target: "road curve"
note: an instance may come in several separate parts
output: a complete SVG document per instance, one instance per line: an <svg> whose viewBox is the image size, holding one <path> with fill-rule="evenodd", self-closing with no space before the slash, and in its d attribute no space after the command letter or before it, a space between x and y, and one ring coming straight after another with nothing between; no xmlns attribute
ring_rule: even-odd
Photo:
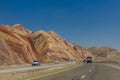
<svg viewBox="0 0 120 80"><path fill-rule="evenodd" d="M52 75L47 76L45 77L33 79L34 80L120 80L120 67L113 64L108 64L110 65L103 63L94 63L92 64L85 64L79 67L75 68L71 70L66 71Z"/></svg>

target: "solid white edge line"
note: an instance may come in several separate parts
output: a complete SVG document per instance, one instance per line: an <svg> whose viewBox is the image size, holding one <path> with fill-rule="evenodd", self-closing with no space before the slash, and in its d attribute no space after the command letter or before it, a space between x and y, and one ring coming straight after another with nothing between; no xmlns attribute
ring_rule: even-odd
<svg viewBox="0 0 120 80"><path fill-rule="evenodd" d="M117 66L110 64L103 64L105 65L118 69L120 69L120 67L118 66Z"/></svg>

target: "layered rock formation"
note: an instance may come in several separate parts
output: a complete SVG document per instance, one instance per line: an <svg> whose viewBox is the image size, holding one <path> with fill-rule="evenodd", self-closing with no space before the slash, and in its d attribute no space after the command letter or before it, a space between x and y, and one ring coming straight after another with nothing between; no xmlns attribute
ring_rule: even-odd
<svg viewBox="0 0 120 80"><path fill-rule="evenodd" d="M24 33L24 31L20 30L25 28L23 28L19 25L18 27L19 27L21 28L17 29L17 26L9 27L1 26L0 27L0 64L3 65L8 64L6 65L11 64L9 65L14 64L20 64L29 63L34 59L39 59L40 61L40 55L39 57L35 48L34 50L32 43L30 42L31 40L30 38L26 36L28 34L32 32L27 31L29 32Z"/></svg>
<svg viewBox="0 0 120 80"><path fill-rule="evenodd" d="M81 54L85 55L81 58L85 59L88 55L89 56L93 57L94 62L120 62L120 51L119 51L116 49L109 47L104 47L106 46L100 47L94 47L88 48L78 45L74 43L73 42L74 47L72 47L81 51Z"/></svg>
<svg viewBox="0 0 120 80"><path fill-rule="evenodd" d="M96 58L96 59L101 61L102 60L107 61L111 61L120 62L120 51L119 51L115 49L110 47L104 47L106 46L102 47L98 47L100 48L94 47L89 48L89 50Z"/></svg>
<svg viewBox="0 0 120 80"><path fill-rule="evenodd" d="M83 58L85 58L89 56L93 57L94 59L94 57L93 53L88 50L90 49L76 44L74 43L73 42L74 48L75 48L79 50L79 52L80 50L83 55Z"/></svg>
<svg viewBox="0 0 120 80"><path fill-rule="evenodd" d="M67 61L73 59L81 59L85 57L87 55L85 51L84 52L79 49L75 45L71 44L70 44L63 39L53 31L47 32L46 32L42 30L36 31L38 32L33 32L29 30L24 28L24 27L19 24L17 24L12 26L4 25L0 25L0 65L5 65L22 64L30 63L34 60L40 60L42 62L53 62L54 60Z"/></svg>
<svg viewBox="0 0 120 80"><path fill-rule="evenodd" d="M87 56L91 56L95 58L97 61L97 59L99 60L120 61L120 51L117 50L113 48L107 47L99 47L101 48L94 47L88 48L80 46L76 44L71 44L69 43L54 32L55 31L46 32L42 30L36 31L38 32L33 32L29 30L24 28L22 25L18 24L12 26L4 25L0 25L0 65L5 65L22 64L28 64L32 62L34 60L39 60L40 62L47 63L52 62L56 60L63 61L67 61L75 59L78 60L82 60L86 58Z"/></svg>
<svg viewBox="0 0 120 80"><path fill-rule="evenodd" d="M38 31L34 33L30 36L34 43L36 48L39 53L39 55L41 55L43 61L47 62L51 62L55 60L63 61L67 61L73 59L80 59L86 56L85 55L85 54L81 52L82 51L78 49L78 48L71 44L67 42L58 35L53 31L48 32L48 33L42 30L41 30L39 31Z"/></svg>

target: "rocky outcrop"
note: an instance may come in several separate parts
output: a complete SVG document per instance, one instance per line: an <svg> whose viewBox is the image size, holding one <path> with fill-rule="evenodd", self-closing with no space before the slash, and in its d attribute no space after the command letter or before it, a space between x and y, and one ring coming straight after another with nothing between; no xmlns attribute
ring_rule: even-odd
<svg viewBox="0 0 120 80"><path fill-rule="evenodd" d="M16 24L11 26L7 25L4 25L6 29L10 31L21 35L28 36L33 32L29 30L24 28L23 26L19 24Z"/></svg>
<svg viewBox="0 0 120 80"><path fill-rule="evenodd" d="M18 24L11 26L5 25L1 25L0 28L0 65L5 65L22 64L30 63L34 60L41 60L39 61L47 63L49 62L53 62L55 60L63 61L67 61L73 59L81 59L85 57L87 53L84 52L86 51L81 51L79 48L74 45L69 43L63 39L53 31L47 32L46 32L42 30L36 31L38 32L33 32L29 30L24 28L22 25Z"/></svg>
<svg viewBox="0 0 120 80"><path fill-rule="evenodd" d="M12 26L4 25L0 25L0 65L4 65L23 64L28 64L32 62L34 60L39 60L40 62L47 63L52 62L56 60L63 61L67 61L75 59L78 60L82 60L86 58L87 56L91 56L96 59L102 60L103 59L105 60L120 61L120 51L117 50L113 48L107 47L99 47L101 48L94 47L88 48L74 44L69 43L58 35L54 31L46 32L42 30L36 31L38 32L33 32L29 30L24 28L22 25L18 24Z"/></svg>
<svg viewBox="0 0 120 80"><path fill-rule="evenodd" d="M12 31L6 27L4 26L0 26L0 64L2 65L6 65L17 64L32 63L30 62L34 59L39 59L40 61L40 58L37 54L37 52L35 48L33 48L32 44L33 43L29 41L32 40L28 37L17 33L13 31Z"/></svg>
<svg viewBox="0 0 120 80"><path fill-rule="evenodd" d="M55 60L63 61L67 61L73 59L79 59L83 58L84 54L82 54L80 50L76 48L77 49L74 49L74 45L70 44L63 39L59 36L53 31L48 32L48 33L42 30L38 31L32 34L31 37L34 43L36 48L39 53L39 55L41 55L43 61L47 62L51 62Z"/></svg>
<svg viewBox="0 0 120 80"><path fill-rule="evenodd" d="M89 48L89 51L97 58L95 59L99 59L100 57L101 61L103 59L105 61L111 61L120 62L120 51L119 51L116 49L110 47L106 47L105 46L101 47L97 48L99 47L93 47Z"/></svg>
<svg viewBox="0 0 120 80"><path fill-rule="evenodd" d="M119 56L120 56L120 52L117 50L113 48L109 47L98 47L100 48L95 47L91 47L90 49L89 47L89 51L95 55L99 57L102 57L111 58L114 57L112 58Z"/></svg>
<svg viewBox="0 0 120 80"><path fill-rule="evenodd" d="M79 51L79 53L80 51L83 59L84 59L89 56L93 57L94 59L94 55L88 50L90 49L76 44L74 43L72 44L74 49Z"/></svg>

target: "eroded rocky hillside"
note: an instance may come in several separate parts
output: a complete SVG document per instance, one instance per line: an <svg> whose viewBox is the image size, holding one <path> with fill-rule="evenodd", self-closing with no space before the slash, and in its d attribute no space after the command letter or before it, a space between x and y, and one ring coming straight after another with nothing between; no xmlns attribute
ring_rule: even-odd
<svg viewBox="0 0 120 80"><path fill-rule="evenodd" d="M10 64L8 65L15 64L19 64L30 63L33 59L37 59L40 60L40 56L38 56L38 54L36 50L32 44L32 40L26 35L31 34L31 31L27 31L20 25L16 25L11 27L9 26L10 27L6 26L8 27L4 26L0 26L0 63L1 65Z"/></svg>
<svg viewBox="0 0 120 80"><path fill-rule="evenodd" d="M86 51L83 51L79 49L74 45L69 43L63 39L53 31L47 32L46 32L42 30L38 30L37 32L33 32L29 30L24 28L24 27L19 24L17 24L12 26L4 25L0 25L0 65L5 65L22 64L30 63L34 60L40 60L40 61L45 63L49 62L53 62L55 60L63 61L67 61L73 59L79 59L79 60L85 57L85 56L92 55L89 53L90 54L86 54Z"/></svg>
<svg viewBox="0 0 120 80"><path fill-rule="evenodd" d="M120 51L119 51L116 49L109 47L104 47L106 46L102 47L93 47L89 48L89 51L97 58L95 59L102 61L100 60L107 61L111 61L120 62Z"/></svg>
<svg viewBox="0 0 120 80"><path fill-rule="evenodd" d="M78 45L74 43L73 44L74 46L78 48L81 52L82 53L83 53L85 57L85 55L88 56L88 55L93 57L95 63L96 62L112 62L110 61L114 62L112 61L116 62L120 62L120 51L116 49L109 47L104 47L106 46L100 47L92 47L88 48Z"/></svg>

